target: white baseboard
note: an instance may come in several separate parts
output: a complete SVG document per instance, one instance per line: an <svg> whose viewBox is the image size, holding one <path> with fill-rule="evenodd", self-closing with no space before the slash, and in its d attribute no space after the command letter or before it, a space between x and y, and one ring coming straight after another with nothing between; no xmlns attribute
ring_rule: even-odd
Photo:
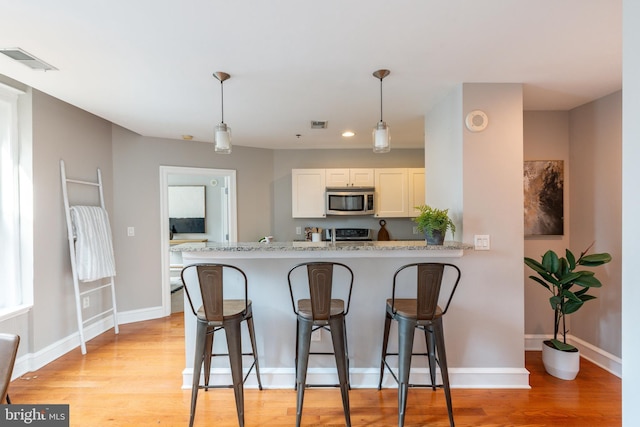
<svg viewBox="0 0 640 427"><path fill-rule="evenodd" d="M15 364L12 378L14 379L27 373L41 368L54 360L75 349L79 352L80 340L79 333L76 332L66 337L65 337L34 353L28 353L17 358ZM162 307L155 307L147 309L124 312L118 312L118 324L124 324L164 317ZM99 335L108 331L113 328L113 316L108 316L93 323L85 328L85 341L87 342Z"/></svg>
<svg viewBox="0 0 640 427"><path fill-rule="evenodd" d="M529 389L529 373L526 369L506 368L449 368L449 375L451 388L505 389ZM293 388L295 383L295 373L293 368L261 368L261 380L264 388L273 389L284 389ZM350 383L352 388L377 388L379 380L379 370L370 368L350 368ZM307 375L307 384L336 384L338 381L335 368L309 368ZM221 368L211 369L210 385L231 384L231 377L229 369ZM428 368L412 368L410 382L418 384L424 384L429 382L429 373ZM188 368L183 371L183 389L190 389L193 380L192 369ZM385 389L398 387L391 375L387 372L384 377L382 385ZM252 373L248 378L245 387L250 388L257 388L256 376ZM437 382L441 382L439 373L437 374Z"/></svg>
<svg viewBox="0 0 640 427"><path fill-rule="evenodd" d="M622 359L595 346L571 335L567 335L567 342L579 349L581 356L618 377L622 379ZM525 335L525 350L534 351L541 351L543 341L551 339L552 335L532 335Z"/></svg>
<svg viewBox="0 0 640 427"><path fill-rule="evenodd" d="M157 306L143 309L127 311L128 312L118 312L118 323L121 324L135 323L136 322L150 320L165 317L164 310L162 306Z"/></svg>

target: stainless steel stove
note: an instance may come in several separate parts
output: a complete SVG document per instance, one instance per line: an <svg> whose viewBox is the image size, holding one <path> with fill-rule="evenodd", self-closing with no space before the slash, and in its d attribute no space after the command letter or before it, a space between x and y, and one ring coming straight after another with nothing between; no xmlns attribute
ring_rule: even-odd
<svg viewBox="0 0 640 427"><path fill-rule="evenodd" d="M336 228L335 231L336 234L335 239L337 241L372 241L371 233L371 229L361 228ZM325 231L325 240L330 241L332 237L331 235L332 229L327 228Z"/></svg>

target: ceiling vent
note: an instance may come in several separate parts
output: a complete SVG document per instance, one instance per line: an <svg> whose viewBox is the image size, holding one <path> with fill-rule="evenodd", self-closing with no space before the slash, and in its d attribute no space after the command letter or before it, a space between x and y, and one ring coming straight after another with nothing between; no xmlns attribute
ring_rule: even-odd
<svg viewBox="0 0 640 427"><path fill-rule="evenodd" d="M328 126L328 121L311 121L311 129L326 129Z"/></svg>
<svg viewBox="0 0 640 427"><path fill-rule="evenodd" d="M41 70L45 71L52 70L56 70L58 69L49 64L43 61L28 53L20 48L0 48L0 53L5 55L26 66L35 70Z"/></svg>

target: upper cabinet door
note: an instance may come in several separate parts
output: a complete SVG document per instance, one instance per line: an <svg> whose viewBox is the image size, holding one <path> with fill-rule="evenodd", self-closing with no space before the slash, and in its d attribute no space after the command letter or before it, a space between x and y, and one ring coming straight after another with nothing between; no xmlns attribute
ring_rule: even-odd
<svg viewBox="0 0 640 427"><path fill-rule="evenodd" d="M373 188L375 180L374 175L374 169L360 168L350 169L349 172L351 186L358 187L369 187Z"/></svg>
<svg viewBox="0 0 640 427"><path fill-rule="evenodd" d="M297 218L322 218L326 216L325 211L325 192L326 188L325 173L325 169L292 169L292 217Z"/></svg>
<svg viewBox="0 0 640 427"><path fill-rule="evenodd" d="M376 217L409 217L408 204L408 181L406 168L385 168L383 169L375 169L375 191Z"/></svg>
<svg viewBox="0 0 640 427"><path fill-rule="evenodd" d="M326 169L326 187L334 187L341 188L348 187L350 182L350 169Z"/></svg>
<svg viewBox="0 0 640 427"><path fill-rule="evenodd" d="M327 187L347 188L348 187L374 187L374 169L362 168L349 169L343 168L345 169L326 169L326 183Z"/></svg>

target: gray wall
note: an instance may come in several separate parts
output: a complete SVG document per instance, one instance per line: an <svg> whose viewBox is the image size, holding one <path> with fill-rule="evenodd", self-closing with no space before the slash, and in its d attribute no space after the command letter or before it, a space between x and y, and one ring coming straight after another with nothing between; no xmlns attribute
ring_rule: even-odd
<svg viewBox="0 0 640 427"><path fill-rule="evenodd" d="M119 272L118 286L121 291L118 302L120 311L142 310L161 306L161 258L168 247L168 242L161 242L159 169L160 165L227 169L237 170L238 216L238 241L255 241L257 236L265 236L264 230L272 221L272 195L271 191L273 151L253 148L235 147L230 155L215 154L212 145L208 143L143 137L122 128L113 126L113 173L114 191L117 195L114 205L113 233L116 250L116 264ZM128 237L126 231L128 226L135 226L136 237Z"/></svg>
<svg viewBox="0 0 640 427"><path fill-rule="evenodd" d="M568 199L572 188L570 177L571 165L569 161L569 113L565 111L532 111L524 113L524 160L564 160L564 236L537 236L525 237L524 244L524 255L538 260L549 248L564 257L565 248L570 248L570 219L571 206ZM550 293L537 283L527 278L535 273L530 269L526 267L524 272L525 308L525 333L531 335L546 335L553 334L553 312L550 307L549 301Z"/></svg>
<svg viewBox="0 0 640 427"><path fill-rule="evenodd" d="M100 167L105 185L104 192L107 209L111 213L113 206L111 140L111 123L40 92L33 90L33 190L34 212L34 307L24 321L28 322L31 333L24 342L28 344L27 350L31 352L39 351L77 332L75 312L75 300L70 266L69 251L61 188L59 160L64 159L69 178L96 181L96 168ZM92 200L97 202L97 191L71 186L70 191L70 201L78 203L84 203Z"/></svg>
<svg viewBox="0 0 640 427"><path fill-rule="evenodd" d="M621 357L621 309L622 295L621 262L622 228L621 223L622 193L622 134L622 92L617 92L567 112L525 112L524 133L525 160L565 160L565 234L561 236L538 236L525 238L525 255L537 259L549 248L564 256L564 248L569 248L577 256L595 241L591 252L609 252L613 258L611 263L594 269L604 286L589 292L598 298L589 302L579 311L568 318L568 328L571 335L615 356ZM550 293L527 277L535 273L529 269L525 269L525 333L529 335L553 334L553 314L548 301Z"/></svg>
<svg viewBox="0 0 640 427"><path fill-rule="evenodd" d="M519 372L524 369L524 292L522 284L523 229L522 212L522 89L520 84L464 84L452 92L453 99L443 101L442 107L447 111L448 120L426 120L428 124L445 128L434 132L451 137L427 142L425 166L430 170L430 163L440 159L429 159L430 144L442 145L437 150L449 154L451 165L451 180L461 185L450 192L440 191L438 205L457 207L455 212L462 221L462 241L471 243L475 234L488 234L491 238L491 251L468 251L457 263L464 274L453 305L447 316L447 329L467 332L447 341L447 351L465 355L460 366L489 368L493 367L512 368ZM475 109L485 110L489 118L489 124L484 132L474 133L465 130L461 133L450 130L463 126L464 115ZM430 202L429 191L430 183L427 177L427 202ZM447 185L447 180L441 182L441 188ZM464 218L458 209L464 209Z"/></svg>
<svg viewBox="0 0 640 427"><path fill-rule="evenodd" d="M612 256L612 263L596 268L597 274L604 286L592 292L598 299L589 302L579 311L572 316L570 326L573 335L599 348L617 356L621 356L621 322L622 282L621 274L622 252L622 92L617 92L570 111L570 162L572 166L569 177L571 183L570 204L571 208L570 225L571 246L578 254L595 241L592 252L609 252Z"/></svg>

